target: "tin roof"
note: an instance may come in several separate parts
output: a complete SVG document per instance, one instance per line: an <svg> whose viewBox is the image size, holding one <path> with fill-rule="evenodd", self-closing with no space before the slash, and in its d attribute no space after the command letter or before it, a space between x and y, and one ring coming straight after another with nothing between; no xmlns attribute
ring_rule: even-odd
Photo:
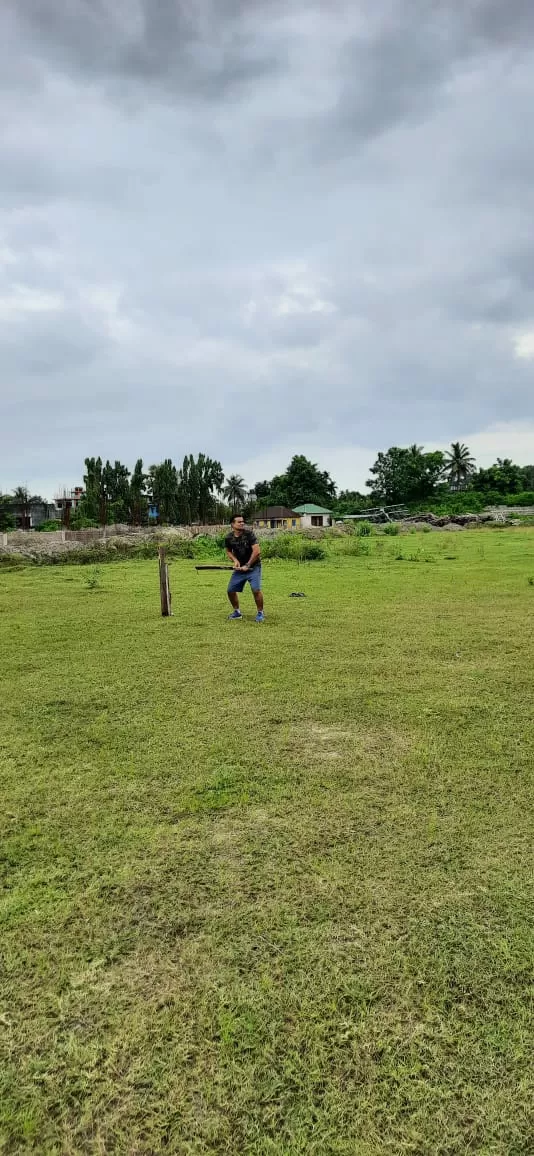
<svg viewBox="0 0 534 1156"><path fill-rule="evenodd" d="M322 514L331 514L332 511L321 506L311 503L306 504L295 507L295 512L299 514L319 515Z"/></svg>

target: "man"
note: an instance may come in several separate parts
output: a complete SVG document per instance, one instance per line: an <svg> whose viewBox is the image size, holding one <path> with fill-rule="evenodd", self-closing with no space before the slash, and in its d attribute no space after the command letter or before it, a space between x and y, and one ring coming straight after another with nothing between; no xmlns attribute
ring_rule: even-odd
<svg viewBox="0 0 534 1156"><path fill-rule="evenodd" d="M261 567L260 548L255 534L246 528L243 517L235 514L231 521L231 533L226 537L225 542L226 551L234 566L234 572L231 577L228 587L228 596L234 611L228 617L232 620L241 619L242 615L239 606L239 596L248 581L253 594L257 609L256 622L261 623L265 621L263 596L261 588Z"/></svg>

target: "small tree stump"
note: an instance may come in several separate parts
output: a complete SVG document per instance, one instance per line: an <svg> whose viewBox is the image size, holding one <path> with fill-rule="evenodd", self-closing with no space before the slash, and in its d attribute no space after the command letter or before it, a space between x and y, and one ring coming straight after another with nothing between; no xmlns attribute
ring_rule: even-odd
<svg viewBox="0 0 534 1156"><path fill-rule="evenodd" d="M160 584L161 612L162 616L172 616L171 601L171 596L169 584L169 576L168 565L166 561L165 547L160 547L158 552L159 558L159 574Z"/></svg>

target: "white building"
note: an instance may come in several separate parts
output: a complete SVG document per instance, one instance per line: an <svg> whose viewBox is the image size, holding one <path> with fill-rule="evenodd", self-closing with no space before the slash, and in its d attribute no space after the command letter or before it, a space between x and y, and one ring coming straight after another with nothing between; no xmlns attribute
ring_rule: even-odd
<svg viewBox="0 0 534 1156"><path fill-rule="evenodd" d="M302 528L321 527L332 526L332 511L312 503L308 503L303 505L294 507L294 512L300 516L300 524Z"/></svg>

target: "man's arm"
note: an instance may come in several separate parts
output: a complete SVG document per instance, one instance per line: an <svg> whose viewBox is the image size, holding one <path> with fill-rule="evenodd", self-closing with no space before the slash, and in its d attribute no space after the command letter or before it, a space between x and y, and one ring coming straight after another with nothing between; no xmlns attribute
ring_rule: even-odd
<svg viewBox="0 0 534 1156"><path fill-rule="evenodd" d="M251 556L247 564L243 569L246 570L250 570L256 565L260 558L260 546L256 540L253 545L252 552Z"/></svg>
<svg viewBox="0 0 534 1156"><path fill-rule="evenodd" d="M235 569L241 569L241 565L238 559L234 555L231 550L230 545L231 538L226 538L225 543L225 547L228 558L232 561Z"/></svg>

